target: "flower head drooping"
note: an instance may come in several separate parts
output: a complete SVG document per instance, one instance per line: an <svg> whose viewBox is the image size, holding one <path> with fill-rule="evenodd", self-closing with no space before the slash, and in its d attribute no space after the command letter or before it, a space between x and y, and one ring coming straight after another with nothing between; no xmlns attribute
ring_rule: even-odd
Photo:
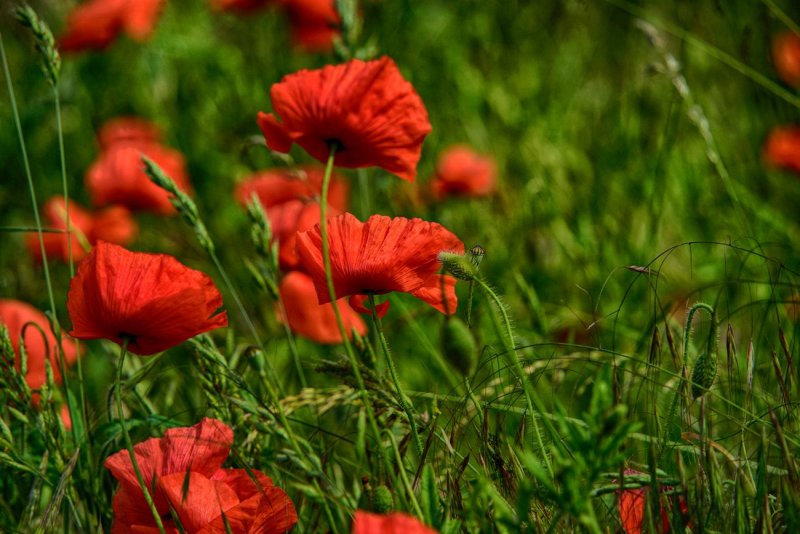
<svg viewBox="0 0 800 534"><path fill-rule="evenodd" d="M287 76L270 90L274 114L258 113L258 123L270 148L279 152L288 152L296 142L318 161L326 162L333 146L336 150L334 164L342 167L355 168L376 166L412 182L416 176L416 166L421 154L422 142L431 129L424 104L410 83L404 79L394 62L388 57L373 61L352 60L344 64L315 70L304 70Z"/></svg>
<svg viewBox="0 0 800 534"><path fill-rule="evenodd" d="M27 358L27 371L25 379L29 387L33 389L37 389L46 383L45 361L49 360L55 380L60 381L60 367L58 361L58 343L50 328L47 317L41 312L29 304L20 301L7 299L0 299L0 323L7 327L13 350L19 356L19 340L23 339ZM73 342L64 336L61 341L64 351L65 361L67 365L74 363L78 356L77 348ZM16 369L20 371L20 361L18 357L15 362Z"/></svg>
<svg viewBox="0 0 800 534"><path fill-rule="evenodd" d="M298 271L294 271L287 274L280 283L279 291L285 310L285 317L278 316L283 321L287 322L292 331L315 342L325 344L342 343L342 337L337 325L333 307L330 302L319 304L313 280L305 273ZM341 298L337 303L346 330L349 334L355 329L361 337L368 331L362 318Z"/></svg>
<svg viewBox="0 0 800 534"><path fill-rule="evenodd" d="M166 0L88 0L74 9L68 17L64 34L59 38L59 49L65 52L77 52L94 49L101 50L110 45L121 33L125 33L137 41L145 41L152 33Z"/></svg>
<svg viewBox="0 0 800 534"><path fill-rule="evenodd" d="M418 219L394 218L378 215L372 216L363 224L350 213L329 219L329 239L332 276L337 297L382 294L394 291L407 292L426 302L441 312L456 313L455 278L436 274L440 267L438 255L441 250L464 251L463 243L452 233L440 225ZM331 301L326 285L322 255L322 241L320 229L318 225L308 231L298 233L296 245L301 267L313 278L320 304ZM360 301L351 298L351 305L358 310Z"/></svg>
<svg viewBox="0 0 800 534"><path fill-rule="evenodd" d="M355 514L352 533L355 534L437 534L437 531L425 525L417 519L409 515L400 512L396 512L386 515L374 514L361 510L357 510Z"/></svg>
<svg viewBox="0 0 800 534"><path fill-rule="evenodd" d="M75 202L70 202L69 208L72 258L78 262L87 255L89 246L100 240L123 245L130 243L138 231L138 226L128 210L120 206L113 206L96 213L90 213ZM59 195L48 200L44 207L44 215L48 228L66 231L67 227L66 220L67 213L65 199ZM70 244L66 233L48 233L42 235L47 257L69 261ZM26 246L35 260L42 261L38 234L29 234L26 238Z"/></svg>
<svg viewBox="0 0 800 534"><path fill-rule="evenodd" d="M283 490L274 486L270 478L255 469L222 469L233 442L233 431L220 420L206 418L192 427L174 428L166 431L163 438L151 438L132 447L147 488L152 488L155 506L168 532L178 532L170 511L175 511L185 532L215 532L280 534L289 531L297 521L297 515L292 502ZM156 524L138 483L128 451L122 450L105 459L105 466L121 484L113 498L114 519L112 532L121 534L157 531Z"/></svg>
<svg viewBox="0 0 800 534"><path fill-rule="evenodd" d="M496 170L494 160L490 157L479 154L467 146L456 146L450 148L441 155L438 163L436 173L430 187L434 197L440 199L450 196L478 197L488 195L494 191L496 186Z"/></svg>
<svg viewBox="0 0 800 534"><path fill-rule="evenodd" d="M175 209L169 200L169 194L148 179L141 159L142 154L157 163L175 182L180 189L187 192L191 189L183 157L179 152L158 143L158 130L144 121L127 118L123 120L117 119L102 128L99 137L102 150L101 154L88 170L86 176L86 183L94 205L99 206L114 203L122 205L134 211L149 211L165 215L175 215Z"/></svg>
<svg viewBox="0 0 800 534"><path fill-rule="evenodd" d="M779 75L786 83L795 87L800 87L800 35L793 33L783 33L774 39L772 48L773 52L773 59Z"/></svg>
<svg viewBox="0 0 800 534"><path fill-rule="evenodd" d="M764 157L769 164L779 168L790 170L796 173L800 173L800 127L794 126L780 127L774 128L770 134L765 144L764 153Z"/></svg>
<svg viewBox="0 0 800 534"><path fill-rule="evenodd" d="M121 247L100 241L81 264L70 285L67 302L68 311L73 324L72 336L81 339L108 339L121 345L127 339L129 350L135 354L148 355L163 351L199 334L228 324L226 311L220 312L223 298L208 275L186 267L169 255L131 252Z"/></svg>

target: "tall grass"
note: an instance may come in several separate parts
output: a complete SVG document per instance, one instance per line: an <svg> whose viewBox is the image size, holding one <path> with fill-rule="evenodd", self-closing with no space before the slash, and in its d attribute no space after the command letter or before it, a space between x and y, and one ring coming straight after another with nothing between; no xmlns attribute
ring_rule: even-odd
<svg viewBox="0 0 800 534"><path fill-rule="evenodd" d="M124 429L134 443L212 415L236 431L231 464L265 472L294 499L301 532L350 532L354 509L404 510L442 532L615 532L623 528L617 502L621 491L647 488L643 528L659 532L663 512L676 532L793 532L800 529L797 398L800 381L800 222L797 218L800 179L763 164L762 144L771 127L800 120L797 91L779 82L770 60L771 37L798 25L800 12L792 2L605 3L565 2L347 2L345 40L334 56L287 52L289 35L280 14L268 11L246 18L211 13L204 1L171 1L153 39L142 45L123 39L105 52L65 58L55 85L42 76L34 35L10 15L0 18L7 105L0 106L0 298L17 298L48 310L55 329L63 322L71 264L34 262L24 248L24 230L46 233L37 211L54 194L88 206L82 175L96 156L95 131L108 118L129 113L153 119L186 156L195 192L175 200L183 218L138 217L142 230L134 249L169 253L217 278L233 323L227 331L203 335L153 358L127 357L120 368L119 411L112 389L119 348L104 342L84 343L81 367L66 372L60 385L50 375L35 406L4 328L0 335L0 532L108 532L114 483L101 461L125 446ZM486 254L471 282L460 281L458 318L469 324L465 344L448 344L445 316L407 295L392 293L390 313L346 345L322 346L295 335L276 319L278 264L263 207L241 208L233 199L234 184L251 171L307 161L299 150L284 158L262 147L254 114L269 107L268 88L285 74L351 57L390 54L424 100L435 132L426 140L417 184L407 184L377 169L341 171L351 183L351 205L361 219L378 212L439 221L469 245L480 243ZM454 143L469 143L498 161L500 188L490 198L431 201L426 189L440 151ZM35 12L54 28L61 28L67 7L50 2L32 2ZM70 403L72 432L60 424L60 401ZM148 173L164 188L174 187L161 170L148 163Z"/></svg>

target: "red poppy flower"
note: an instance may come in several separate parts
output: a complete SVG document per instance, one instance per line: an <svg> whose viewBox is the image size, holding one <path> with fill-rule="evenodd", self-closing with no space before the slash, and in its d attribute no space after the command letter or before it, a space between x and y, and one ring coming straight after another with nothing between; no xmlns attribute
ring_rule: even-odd
<svg viewBox="0 0 800 534"><path fill-rule="evenodd" d="M93 245L100 241L104 241L115 244L124 245L131 243L138 232L138 226L127 208L120 206L111 206L94 213L92 228L89 241Z"/></svg>
<svg viewBox="0 0 800 534"><path fill-rule="evenodd" d="M73 10L68 17L65 31L59 40L59 48L65 52L75 52L90 49L104 49L121 33L125 32L134 40L143 41L150 37L166 0L88 0Z"/></svg>
<svg viewBox="0 0 800 534"><path fill-rule="evenodd" d="M776 69L783 80L788 84L796 87L800 87L800 35L793 33L785 33L778 36L773 42L773 57Z"/></svg>
<svg viewBox="0 0 800 534"><path fill-rule="evenodd" d="M27 373L24 379L32 389L39 389L46 381L45 360L49 359L55 379L59 383L61 378L57 342L50 328L47 317L33 306L17 300L0 299L0 322L8 328L10 338L14 352L19 353L19 338L25 334L23 338L27 356ZM68 338L62 337L62 344L64 351L65 363L71 365L78 357L76 345ZM20 371L20 361L16 359L16 368Z"/></svg>
<svg viewBox="0 0 800 534"><path fill-rule="evenodd" d="M394 61L387 57L373 61L352 60L342 65L328 66L318 70L303 70L285 77L282 81L272 86L270 93L275 114L258 113L258 123L270 148L279 152L288 152L296 142L318 161L327 162L332 144L336 146L335 165L353 168L377 166L406 180L414 181L424 139L431 130L424 104L410 83L403 78Z"/></svg>
<svg viewBox="0 0 800 534"><path fill-rule="evenodd" d="M72 257L77 261L83 259L88 253L85 247L95 243L99 239L117 244L126 244L131 242L137 233L138 228L129 211L121 206L111 207L93 215L72 200L69 207ZM55 196L45 204L43 212L46 227L66 231L66 204L63 197ZM47 233L42 234L45 250L48 257L69 261L68 236L64 233ZM26 246L36 261L42 261L38 232L26 235Z"/></svg>
<svg viewBox="0 0 800 534"><path fill-rule="evenodd" d="M144 210L166 215L175 214L175 208L170 202L168 193L150 181L145 173L141 157L145 155L159 165L175 182L179 189L189 192L191 190L183 156L178 152L154 142L128 141L114 143L100 155L86 173L86 185L91 195L93 204L97 206L112 203L120 204L134 211Z"/></svg>
<svg viewBox="0 0 800 534"><path fill-rule="evenodd" d="M159 142L161 139L161 133L159 128L152 123L143 119L136 117L119 117L107 121L101 128L98 134L98 140L102 150L106 150L117 143L126 142Z"/></svg>
<svg viewBox="0 0 800 534"><path fill-rule="evenodd" d="M617 492L618 498L618 509L623 528L627 534L641 534L643 529L648 488L643 487L632 489L627 489ZM672 500L662 497L660 514L662 522L661 532L670 532L670 523ZM686 513L688 508L682 496L677 496L682 515ZM625 471L625 475L642 475L639 471L629 469ZM661 491L673 491L671 486L661 486Z"/></svg>
<svg viewBox="0 0 800 534"><path fill-rule="evenodd" d="M378 215L372 215L366 223L362 223L348 212L340 216L329 219L329 234L331 269L337 298L369 294L383 294L393 291L407 292L426 302L441 312L455 313L457 305L454 277L435 274L439 269L438 254L442 251L464 252L464 245L457 237L440 225L416 219L394 218ZM330 302L324 271L321 248L322 240L318 224L312 230L297 233L297 251L300 258L300 267L312 276L320 303ZM350 299L354 308L359 305L357 299Z"/></svg>
<svg viewBox="0 0 800 534"><path fill-rule="evenodd" d="M455 146L444 152L439 160L436 173L431 185L432 193L437 200L449 196L469 196L474 197L487 195L495 190L496 174L495 162L490 158L477 153L467 146Z"/></svg>
<svg viewBox="0 0 800 534"><path fill-rule="evenodd" d="M255 192L264 208L269 208L291 200L318 200L321 192L324 170L316 166L301 166L297 170L275 169L260 172L250 176L237 186L235 196L242 205L246 205ZM336 174L332 174L328 194L328 204L342 211L346 211L348 207L349 188L347 182Z"/></svg>
<svg viewBox="0 0 800 534"><path fill-rule="evenodd" d="M72 336L81 339L109 339L121 345L125 337L129 342L128 349L135 354L148 355L163 351L199 334L228 324L226 312L219 312L223 298L208 275L186 267L169 255L131 252L121 247L100 241L81 264L70 285L67 302L68 311L73 324Z"/></svg>
<svg viewBox="0 0 800 534"><path fill-rule="evenodd" d="M305 203L295 200L271 207L267 213L272 228L273 240L279 242L279 259L280 267L286 271L297 269L299 262L299 258L296 251L296 237L298 232L309 230L320 222L321 211L319 203ZM328 212L331 216L340 214L339 210L330 207Z"/></svg>
<svg viewBox="0 0 800 534"><path fill-rule="evenodd" d="M93 219L90 213L75 202L70 202L69 210L70 216L70 226L72 234L71 247L73 259L77 261L85 257L87 252L84 246L89 243L89 237L92 231ZM66 230L66 205L62 196L56 196L47 201L43 209L44 227L60 230ZM66 233L48 233L42 234L45 251L49 259L69 260L69 240ZM26 235L25 244L30 253L37 262L41 262L42 258L38 232Z"/></svg>
<svg viewBox="0 0 800 534"><path fill-rule="evenodd" d="M776 167L790 170L800 174L800 127L794 126L783 127L774 128L770 134L766 142L764 151L765 157L768 163Z"/></svg>
<svg viewBox="0 0 800 534"><path fill-rule="evenodd" d="M409 515L400 512L396 512L386 515L373 514L362 510L357 510L354 518L352 534L437 534L437 531L425 525L417 519Z"/></svg>
<svg viewBox="0 0 800 534"><path fill-rule="evenodd" d="M315 342L325 344L334 344L342 342L342 337L337 325L333 308L330 302L323 304L318 303L316 290L312 279L307 275L299 271L294 271L287 274L280 283L279 290L286 314L285 318L279 315L279 320L287 322L292 331ZM367 328L361 317L348 306L344 299L340 299L337 303L346 330L349 334L354 329L362 336L366 333Z"/></svg>
<svg viewBox="0 0 800 534"><path fill-rule="evenodd" d="M328 51L332 49L334 37L339 33L340 18L335 5L335 0L281 0L288 15L291 27L293 40L297 46L312 51Z"/></svg>
<svg viewBox="0 0 800 534"><path fill-rule="evenodd" d="M242 534L253 532L275 534L287 532L297 521L297 515L292 502L283 490L274 486L270 478L258 471L241 469L223 469L222 465L229 453L233 440L233 432L227 425L215 419L206 418L192 427L174 428L166 431L163 438L152 438L134 446L134 453L146 486L153 489L152 496L165 528L170 533L178 531L170 513L170 507L176 512L186 533L226 533L226 521L231 533ZM108 457L104 465L120 483L112 504L115 516L111 534L123 534L141 532L157 532L155 521L141 491L127 450L122 450Z"/></svg>

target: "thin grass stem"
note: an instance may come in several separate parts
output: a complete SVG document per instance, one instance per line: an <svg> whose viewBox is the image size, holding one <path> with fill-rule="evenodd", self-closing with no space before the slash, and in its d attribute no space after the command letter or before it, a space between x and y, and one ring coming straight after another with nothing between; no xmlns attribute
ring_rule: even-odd
<svg viewBox="0 0 800 534"><path fill-rule="evenodd" d="M405 394L400 383L392 356L382 328L382 322L376 310L376 306L373 293L368 295L372 314L373 323L377 331L378 336L386 362L398 396L398 400L408 419L412 435L419 457L422 458L423 450L423 446L418 433L413 406Z"/></svg>
<svg viewBox="0 0 800 534"><path fill-rule="evenodd" d="M166 534L164 526L143 477L137 461L135 455L132 442L125 423L125 418L123 413L121 387L122 371L125 358L127 351L128 339L123 339L117 368L115 384L115 394L118 417L124 440L138 483L152 515L161 534Z"/></svg>

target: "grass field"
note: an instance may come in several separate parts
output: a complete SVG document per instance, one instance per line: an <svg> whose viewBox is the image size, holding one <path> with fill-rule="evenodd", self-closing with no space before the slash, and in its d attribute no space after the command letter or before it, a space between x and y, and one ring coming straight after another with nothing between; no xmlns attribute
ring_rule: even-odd
<svg viewBox="0 0 800 534"><path fill-rule="evenodd" d="M303 6L294 0L242 13L213 9L207 0L174 0L164 5L150 34L141 39L120 21L103 50L61 51L75 1L32 0L29 12L4 2L0 19L4 69L0 113L0 299L0 424L0 532L112 532L133 532L136 524L159 531L151 510L157 508L167 532L281 532L292 526L284 500L281 520L265 515L266 493L255 511L221 502L219 485L200 506L191 489L223 465L190 479L192 460L173 488L131 477L120 486L104 463L110 455L130 463L129 446L214 418L234 432L223 440L226 472L266 474L297 511L295 532L390 532L353 514L403 512L438 532L800 532L800 431L797 408L800 368L800 133L784 145L782 163L766 147L771 132L800 123L800 43L792 58L775 44L780 35L800 34L800 7L790 0L669 2L549 0L346 0L335 2L336 43L303 47ZM459 305L451 317L393 284L363 287L368 308L391 302L385 317L346 311L359 333L344 345L329 304L323 317L315 300L329 300L324 265L313 290L287 290L290 272L312 272L305 249L317 228L327 158L314 158L297 142L286 154L267 144L257 121L259 112L280 114L272 87L297 71L389 56L421 101L430 124L412 182L381 165L335 166L330 206L365 221L374 214L437 222L468 251L445 266L467 269L455 286ZM148 332L116 327L117 340L57 341L60 332L79 332L69 286L93 242L119 242L131 251L166 254L209 277L222 296L228 327L199 329L149 356L133 355ZM135 192L111 193L112 184L145 176L137 147L133 167L109 162L117 147L97 135L117 117L139 117L161 132L142 152L156 162L147 172L157 182L168 175L189 193L160 208L144 212ZM283 204L261 196L262 207L244 207L246 179L266 169L307 172L310 189L296 203L315 212L303 235ZM454 146L470 147L494 174L494 183L479 194L433 194L433 183L447 174L441 156ZM182 270L170 280L182 289L141 312L136 321L157 329L198 307L183 298L204 282ZM370 274L381 283L424 254L401 248L364 250L364 263L380 258L383 271ZM159 291L130 258L132 287L107 314ZM12 320L10 301L25 301L51 318ZM136 495L140 524L111 501L122 489ZM318 131L337 157L353 147ZM90 170L102 171L107 200L99 199ZM89 297L86 312L102 323L109 316ZM407 114L391 116L389 129L408 131ZM361 114L369 101L352 98L339 105ZM83 209L95 223L86 231L74 211ZM112 214L97 210L112 201L129 207ZM794 81L781 70L782 59L797 66ZM81 234L67 245L65 218ZM17 340L23 328L27 355L23 365ZM309 339L322 328L335 342ZM182 186L178 152L190 186ZM68 206L47 201L67 194ZM204 458L199 444L186 455Z"/></svg>

